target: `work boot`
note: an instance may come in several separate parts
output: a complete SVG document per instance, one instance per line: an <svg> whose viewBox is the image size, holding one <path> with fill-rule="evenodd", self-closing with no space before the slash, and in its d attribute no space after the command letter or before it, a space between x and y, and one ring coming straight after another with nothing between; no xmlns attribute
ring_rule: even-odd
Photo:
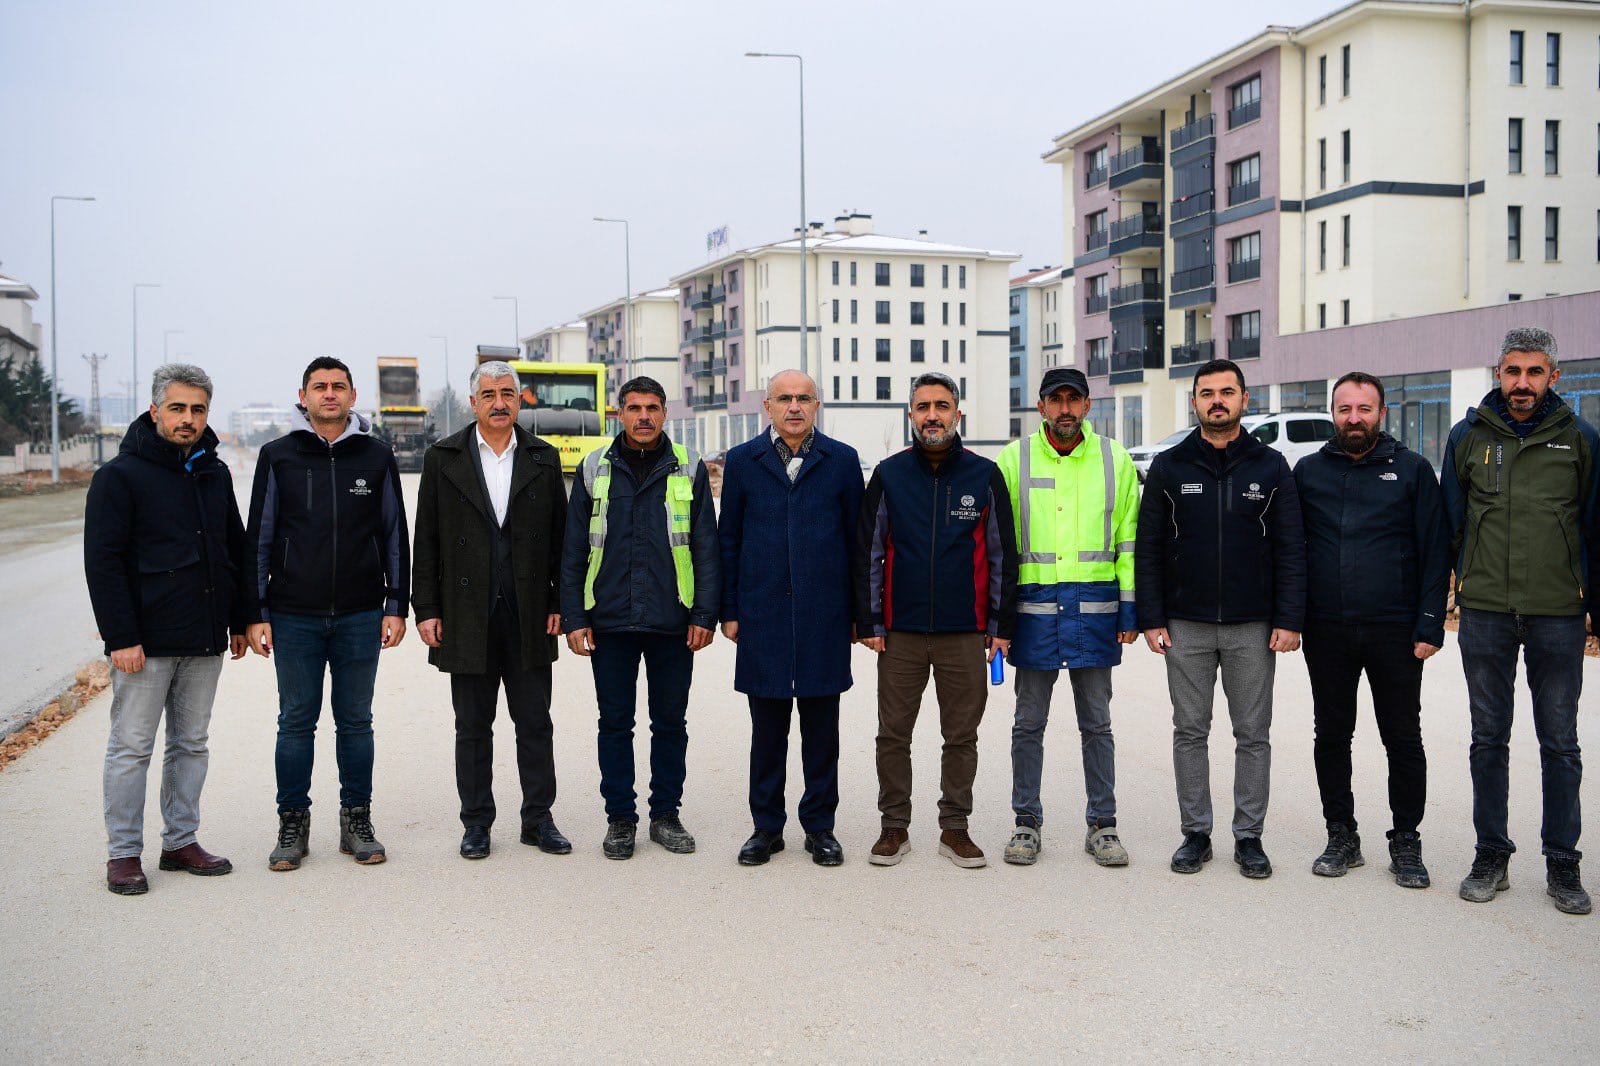
<svg viewBox="0 0 1600 1066"><path fill-rule="evenodd" d="M1461 899L1480 903L1492 901L1497 892L1509 889L1508 869L1510 853L1501 849L1479 845L1476 850L1475 858L1469 874L1460 884L1459 892Z"/></svg>
<svg viewBox="0 0 1600 1066"><path fill-rule="evenodd" d="M910 849L908 832L905 828L885 827L869 852L869 863L875 865L888 866L897 865Z"/></svg>
<svg viewBox="0 0 1600 1066"><path fill-rule="evenodd" d="M107 888L113 893L123 895L145 894L148 890L148 881L142 870L141 857L132 856L108 860L107 865Z"/></svg>
<svg viewBox="0 0 1600 1066"><path fill-rule="evenodd" d="M1395 831L1388 842L1392 861L1389 869L1395 876L1396 883L1402 887L1413 888L1428 888L1431 883L1428 871L1422 862L1420 836L1416 831Z"/></svg>
<svg viewBox="0 0 1600 1066"><path fill-rule="evenodd" d="M386 860L386 850L375 837L370 818L370 804L356 807L340 807L340 852L353 856L357 863L365 865L381 864Z"/></svg>
<svg viewBox="0 0 1600 1066"><path fill-rule="evenodd" d="M683 825L678 815L674 813L660 818L651 818L649 838L674 854L689 854L695 851L696 841Z"/></svg>
<svg viewBox="0 0 1600 1066"><path fill-rule="evenodd" d="M1236 840L1234 860L1240 867L1240 873L1245 877L1253 879L1264 879L1271 876L1272 870L1269 860L1265 854L1259 838L1247 837Z"/></svg>
<svg viewBox="0 0 1600 1066"><path fill-rule="evenodd" d="M1019 823L1003 853L1003 858L1006 863L1017 865L1031 865L1036 862L1042 849L1042 833L1040 828L1028 823Z"/></svg>
<svg viewBox="0 0 1600 1066"><path fill-rule="evenodd" d="M630 821L610 821L603 842L603 853L607 859L622 860L629 859L634 855L637 823Z"/></svg>
<svg viewBox="0 0 1600 1066"><path fill-rule="evenodd" d="M1084 851L1092 856L1097 865L1108 867L1123 866L1129 864L1129 855L1121 843L1115 827L1106 827L1090 826L1086 834Z"/></svg>
<svg viewBox="0 0 1600 1066"><path fill-rule="evenodd" d="M940 836L939 854L947 858L960 868L979 868L986 865L986 856L971 838L966 826L945 829Z"/></svg>
<svg viewBox="0 0 1600 1066"><path fill-rule="evenodd" d="M1567 914L1584 915L1591 913L1591 901L1580 880L1578 860L1547 856L1547 894L1552 898L1557 909Z"/></svg>
<svg viewBox="0 0 1600 1066"><path fill-rule="evenodd" d="M298 869L309 850L309 835L310 815L309 808L279 812L280 822L277 845L269 856L269 869L275 871L289 871Z"/></svg>
<svg viewBox="0 0 1600 1066"><path fill-rule="evenodd" d="M1175 872L1183 874L1193 874L1200 871L1204 862L1212 860L1213 852L1210 835L1201 833L1186 833L1182 843L1172 856L1170 867Z"/></svg>
<svg viewBox="0 0 1600 1066"><path fill-rule="evenodd" d="M1328 841L1323 853L1314 860L1312 871L1316 875L1328 877L1343 877L1349 869L1364 866L1364 859L1361 854L1359 836L1351 826L1335 822L1328 825Z"/></svg>

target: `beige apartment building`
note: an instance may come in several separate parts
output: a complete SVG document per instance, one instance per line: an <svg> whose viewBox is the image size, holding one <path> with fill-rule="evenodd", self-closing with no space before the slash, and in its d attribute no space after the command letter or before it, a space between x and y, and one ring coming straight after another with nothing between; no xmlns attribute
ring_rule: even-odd
<svg viewBox="0 0 1600 1066"><path fill-rule="evenodd" d="M638 294L632 299L633 344L627 342L628 301L621 296L581 315L586 340L584 354L572 361L604 363L607 367L607 388L611 404L616 402L618 389L628 378L642 375L654 378L662 385L669 398L669 414L673 413L670 400L680 389L676 310L677 294L676 289L659 289Z"/></svg>
<svg viewBox="0 0 1600 1066"><path fill-rule="evenodd" d="M522 358L535 362L580 363L588 361L588 323L582 319L561 325L548 327L521 339Z"/></svg>

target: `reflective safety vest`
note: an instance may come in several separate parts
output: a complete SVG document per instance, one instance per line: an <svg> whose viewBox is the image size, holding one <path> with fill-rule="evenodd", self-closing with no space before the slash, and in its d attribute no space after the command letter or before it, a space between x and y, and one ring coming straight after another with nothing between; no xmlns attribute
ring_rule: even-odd
<svg viewBox="0 0 1600 1066"><path fill-rule="evenodd" d="M678 465L667 477L665 504L668 541L674 565L679 601L687 608L694 607L694 571L690 537L694 482L703 464L697 452L674 442L672 448ZM607 533L609 491L612 474L612 462L608 454L610 448L601 448L590 453L582 462L582 476L589 486L592 503L589 530L589 557L584 589L585 609L592 610L595 606L594 585L601 566Z"/></svg>

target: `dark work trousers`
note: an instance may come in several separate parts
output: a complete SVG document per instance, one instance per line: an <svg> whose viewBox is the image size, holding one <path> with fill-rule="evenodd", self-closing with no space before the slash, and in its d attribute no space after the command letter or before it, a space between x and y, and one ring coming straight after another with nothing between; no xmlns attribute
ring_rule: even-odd
<svg viewBox="0 0 1600 1066"><path fill-rule="evenodd" d="M598 758L601 775L601 790L608 822L638 822L634 781L634 733L639 665L642 659L647 672L647 697L651 734L649 816L654 819L675 815L680 809L685 778L687 741L686 714L692 678L693 654L687 646L687 631L671 634L606 631L595 633L591 658L598 706Z"/></svg>
<svg viewBox="0 0 1600 1066"><path fill-rule="evenodd" d="M779 834L786 824L785 795L787 756L792 704L798 703L801 739L801 753L805 786L798 810L800 824L806 833L833 830L838 799L839 719L840 696L807 697L794 700L753 696L749 698L752 726L749 802L755 828Z"/></svg>
<svg viewBox="0 0 1600 1066"><path fill-rule="evenodd" d="M463 826L492 826L497 811L492 792L493 754L492 728L502 684L516 737L517 761L522 793L521 820L524 828L535 826L548 817L556 796L551 707L551 666L547 661L528 670L521 670L519 625L504 600L498 600L488 623L487 671L478 674L454 673L450 675L456 727L456 774Z"/></svg>
<svg viewBox="0 0 1600 1066"><path fill-rule="evenodd" d="M1325 820L1357 828L1352 790L1351 745L1357 717L1357 697L1361 674L1365 672L1373 699L1376 724L1387 754L1389 803L1395 832L1417 830L1423 817L1426 794L1426 761L1420 728L1420 694L1424 662L1415 658L1412 628L1408 625L1344 625L1307 622L1303 648L1313 695L1315 736L1314 759Z"/></svg>

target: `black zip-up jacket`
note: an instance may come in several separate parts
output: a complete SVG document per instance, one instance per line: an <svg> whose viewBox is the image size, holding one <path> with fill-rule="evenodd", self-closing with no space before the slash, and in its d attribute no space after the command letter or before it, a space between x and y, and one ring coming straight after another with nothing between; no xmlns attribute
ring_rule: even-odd
<svg viewBox="0 0 1600 1066"><path fill-rule="evenodd" d="M1243 432L1221 451L1204 441L1198 428L1182 442L1156 457L1147 476L1140 511L1136 552L1136 607L1140 629L1164 628L1172 618L1221 624L1268 621L1272 627L1300 633L1304 625L1306 576L1301 513L1295 483L1284 455Z"/></svg>
<svg viewBox="0 0 1600 1066"><path fill-rule="evenodd" d="M1384 432L1368 454L1355 461L1333 440L1295 465L1294 476L1303 516L1307 548L1307 622L1340 625L1373 623L1410 626L1413 641L1442 647L1450 565L1449 532L1440 485L1427 461Z"/></svg>
<svg viewBox="0 0 1600 1066"><path fill-rule="evenodd" d="M397 468L389 447L369 434L370 426L364 417L352 412L347 430L331 444L315 433L302 409L297 407L292 432L261 447L255 476L248 527L259 599L258 621L268 621L270 611L331 616L381 608L385 616L406 616L410 584L410 552L405 512Z"/></svg>
<svg viewBox="0 0 1600 1066"><path fill-rule="evenodd" d="M132 422L116 456L93 475L86 501L84 540L85 571L92 608L107 653L140 645L147 657L211 656L228 650L228 633L242 634L252 612L247 545L227 466L216 457L217 437L208 426L186 455L177 445L160 437L148 412Z"/></svg>
<svg viewBox="0 0 1600 1066"><path fill-rule="evenodd" d="M957 437L936 471L919 445L887 458L876 467L865 491L857 533L854 591L858 635L884 636L888 631L929 633L984 633L1010 640L1013 632L1019 559L1009 491L996 463L964 448Z"/></svg>

